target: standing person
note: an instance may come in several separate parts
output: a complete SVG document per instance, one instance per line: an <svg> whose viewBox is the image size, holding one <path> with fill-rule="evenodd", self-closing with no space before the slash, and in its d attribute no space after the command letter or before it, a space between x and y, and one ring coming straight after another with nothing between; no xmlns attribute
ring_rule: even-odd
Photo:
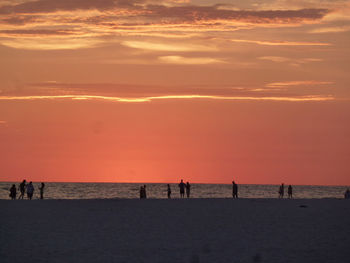
<svg viewBox="0 0 350 263"><path fill-rule="evenodd" d="M289 185L288 190L288 198L293 198L292 196L293 192L292 194L293 190L291 185Z"/></svg>
<svg viewBox="0 0 350 263"><path fill-rule="evenodd" d="M186 194L188 199L190 196L190 190L191 186L188 181L186 184Z"/></svg>
<svg viewBox="0 0 350 263"><path fill-rule="evenodd" d="M233 180L232 182L232 192L233 198L238 198L238 186Z"/></svg>
<svg viewBox="0 0 350 263"><path fill-rule="evenodd" d="M9 195L13 201L14 199L15 201L17 192L16 190L17 190L15 185L14 183L10 189L10 195Z"/></svg>
<svg viewBox="0 0 350 263"><path fill-rule="evenodd" d="M179 185L178 185L180 189L180 197L183 198L184 198L185 189L186 185L183 181L183 179L181 179L181 181Z"/></svg>
<svg viewBox="0 0 350 263"><path fill-rule="evenodd" d="M344 194L344 198L346 199L350 199L350 189L348 188Z"/></svg>
<svg viewBox="0 0 350 263"><path fill-rule="evenodd" d="M25 190L26 186L26 180L22 180L24 181L19 185L20 195L18 199L23 199L24 197Z"/></svg>
<svg viewBox="0 0 350 263"><path fill-rule="evenodd" d="M142 185L140 188L140 199L143 199L144 197L144 189Z"/></svg>
<svg viewBox="0 0 350 263"><path fill-rule="evenodd" d="M147 199L145 198L147 198L146 189L146 185L144 185L143 190L143 198Z"/></svg>
<svg viewBox="0 0 350 263"><path fill-rule="evenodd" d="M279 188L279 198L283 198L284 194L284 185L283 182Z"/></svg>
<svg viewBox="0 0 350 263"><path fill-rule="evenodd" d="M27 186L27 195L28 199L29 199L31 200L33 196L34 190L34 188L32 182L30 182Z"/></svg>
<svg viewBox="0 0 350 263"><path fill-rule="evenodd" d="M44 199L44 195L43 197L44 193L44 189L45 185L44 183L41 183L41 187L39 187L40 193L40 199Z"/></svg>
<svg viewBox="0 0 350 263"><path fill-rule="evenodd" d="M167 193L168 199L171 199L171 191L170 184L167 184Z"/></svg>

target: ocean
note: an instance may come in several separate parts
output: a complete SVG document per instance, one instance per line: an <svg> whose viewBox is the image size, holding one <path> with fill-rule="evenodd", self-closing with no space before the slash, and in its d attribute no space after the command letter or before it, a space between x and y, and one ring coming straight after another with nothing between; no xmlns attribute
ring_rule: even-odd
<svg viewBox="0 0 350 263"><path fill-rule="evenodd" d="M125 199L132 199L139 198L139 190L143 183L55 183L47 182L45 185L44 199L114 199L118 198ZM344 193L349 186L321 186L295 185L293 188L293 198L344 198ZM191 198L232 198L232 185L224 184L191 184ZM238 194L239 198L278 198L278 185L264 185L240 184ZM147 191L147 198L162 199L167 198L167 185L163 183L145 183ZM9 199L9 189L14 183L18 189L19 182L13 183L9 182L0 182L0 199ZM172 192L171 198L179 198L179 189L178 184L170 184ZM33 183L35 190L33 199L39 199L39 189L40 183L36 182ZM285 187L285 199L287 196L287 190L288 184ZM17 197L19 196L17 191Z"/></svg>

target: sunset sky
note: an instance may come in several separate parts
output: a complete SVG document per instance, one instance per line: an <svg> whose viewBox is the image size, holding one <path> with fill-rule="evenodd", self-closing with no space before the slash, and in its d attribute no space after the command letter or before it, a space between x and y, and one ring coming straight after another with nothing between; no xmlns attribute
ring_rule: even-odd
<svg viewBox="0 0 350 263"><path fill-rule="evenodd" d="M238 183L340 185L350 185L350 0L269 0L263 1L241 0L17 0L0 0L0 181L17 181L25 179L33 181L112 182L177 182L181 179L195 183L230 183L234 178Z"/></svg>

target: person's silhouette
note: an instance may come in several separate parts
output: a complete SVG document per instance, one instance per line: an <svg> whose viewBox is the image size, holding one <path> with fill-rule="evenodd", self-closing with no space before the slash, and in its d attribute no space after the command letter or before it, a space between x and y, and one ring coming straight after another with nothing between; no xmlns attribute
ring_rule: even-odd
<svg viewBox="0 0 350 263"><path fill-rule="evenodd" d="M26 185L26 180L23 180L21 184L19 186L20 194L18 199L23 199L24 197Z"/></svg>
<svg viewBox="0 0 350 263"><path fill-rule="evenodd" d="M293 189L291 185L289 185L288 188L288 198L293 198Z"/></svg>
<svg viewBox="0 0 350 263"><path fill-rule="evenodd" d="M39 187L40 193L40 199L44 199L44 190L45 184L43 183L41 183L41 187Z"/></svg>
<svg viewBox="0 0 350 263"><path fill-rule="evenodd" d="M143 199L144 197L144 189L142 185L140 188L139 194L140 192L140 199Z"/></svg>
<svg viewBox="0 0 350 263"><path fill-rule="evenodd" d="M283 198L284 196L284 185L283 182L279 188L279 198Z"/></svg>
<svg viewBox="0 0 350 263"><path fill-rule="evenodd" d="M31 200L33 196L34 190L34 188L32 182L30 182L27 186L27 195L28 199L29 199Z"/></svg>
<svg viewBox="0 0 350 263"><path fill-rule="evenodd" d="M144 185L143 190L143 198L145 198L146 200L147 196L146 189L146 185Z"/></svg>
<svg viewBox="0 0 350 263"><path fill-rule="evenodd" d="M181 181L179 185L180 191L180 197L183 198L184 198L186 184L182 181L184 180L182 178Z"/></svg>
<svg viewBox="0 0 350 263"><path fill-rule="evenodd" d="M232 181L232 192L233 198L238 198L238 185L234 182L236 181Z"/></svg>
<svg viewBox="0 0 350 263"><path fill-rule="evenodd" d="M9 195L13 201L14 200L16 199L17 191L15 184L14 183L10 189L10 195Z"/></svg>
<svg viewBox="0 0 350 263"><path fill-rule="evenodd" d="M346 199L350 199L350 189L348 188L344 194L344 198Z"/></svg>
<svg viewBox="0 0 350 263"><path fill-rule="evenodd" d="M171 191L170 184L167 184L167 194L169 200L171 197Z"/></svg>
<svg viewBox="0 0 350 263"><path fill-rule="evenodd" d="M187 198L190 198L190 194L191 184L190 186L189 182L186 183L186 189L185 187L186 191Z"/></svg>

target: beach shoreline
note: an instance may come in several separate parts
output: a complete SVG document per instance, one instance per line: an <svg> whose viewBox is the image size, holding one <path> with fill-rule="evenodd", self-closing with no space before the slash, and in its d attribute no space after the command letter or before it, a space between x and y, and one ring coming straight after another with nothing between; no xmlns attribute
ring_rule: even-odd
<svg viewBox="0 0 350 263"><path fill-rule="evenodd" d="M240 199L220 198L168 199L111 199L40 200L24 201L0 200L1 215L0 220L0 254L1 262L76 262L283 262L348 262L349 254L350 232L348 222L350 215L350 201L335 198L315 199L278 199L250 198Z"/></svg>

